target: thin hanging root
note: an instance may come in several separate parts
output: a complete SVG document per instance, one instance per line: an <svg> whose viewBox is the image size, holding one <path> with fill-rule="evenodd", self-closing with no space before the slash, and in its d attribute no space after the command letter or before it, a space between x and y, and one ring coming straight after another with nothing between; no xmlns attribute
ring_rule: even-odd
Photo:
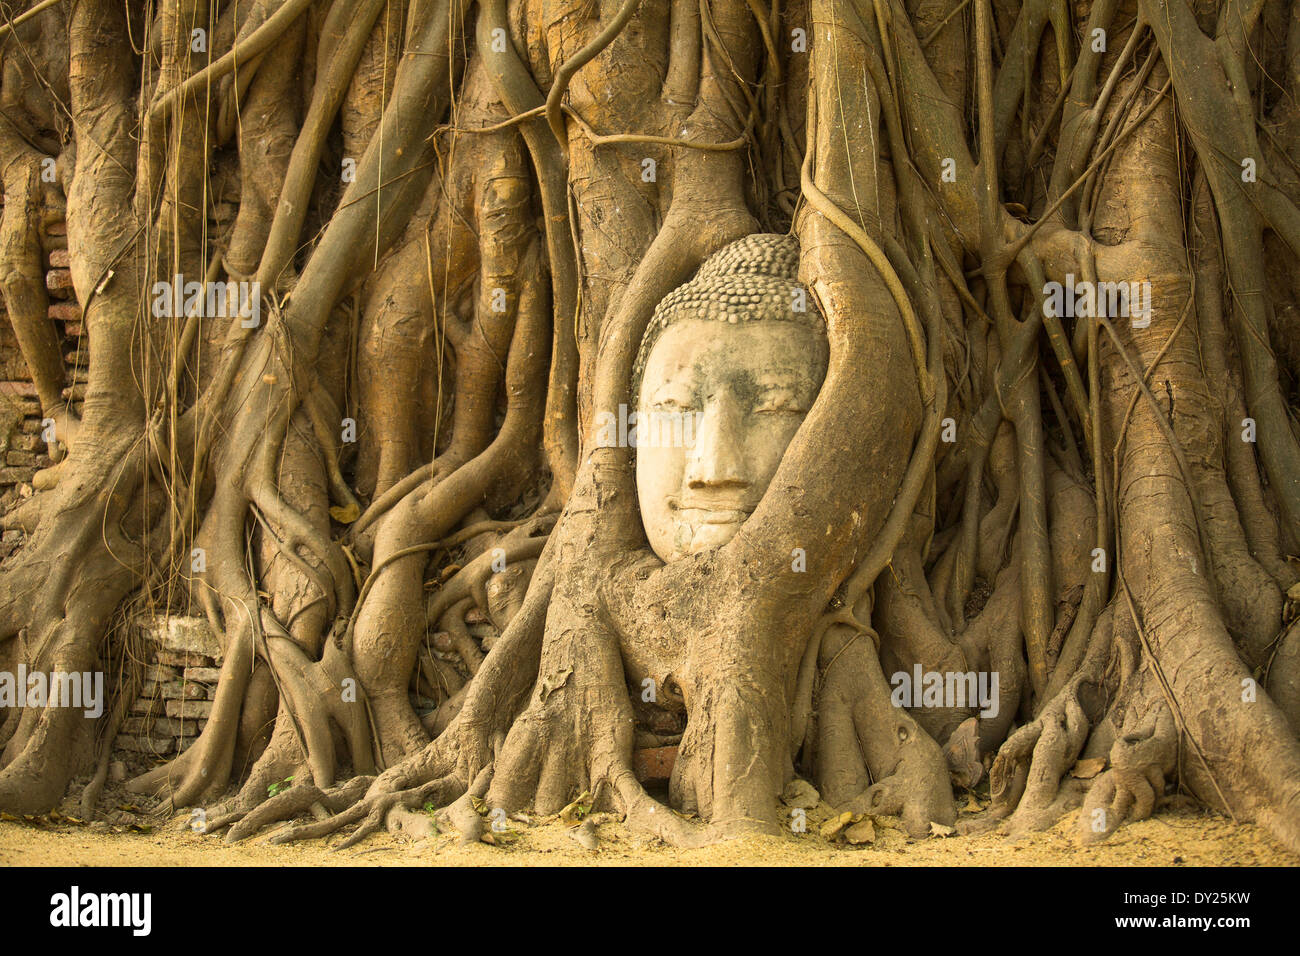
<svg viewBox="0 0 1300 956"><path fill-rule="evenodd" d="M108 732L103 737L94 775L83 791L80 802L80 811L83 819L94 819L96 811L96 805L107 778L115 740L127 713L127 708L138 692L138 684L132 677L119 691L118 700L108 719L107 726ZM0 722L0 751L3 751L5 733L3 727L3 722Z"/></svg>
<svg viewBox="0 0 1300 956"><path fill-rule="evenodd" d="M331 494L337 503L338 513L331 512L334 518L345 524L361 515L361 506L341 473L339 465L337 432L332 423L341 419L328 395L318 383L308 394L305 404L310 416L315 434L321 448Z"/></svg>

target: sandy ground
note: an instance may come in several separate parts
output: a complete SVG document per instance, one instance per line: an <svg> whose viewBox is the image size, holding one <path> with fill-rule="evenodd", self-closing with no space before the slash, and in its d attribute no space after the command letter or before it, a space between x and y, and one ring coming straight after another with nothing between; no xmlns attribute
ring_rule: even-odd
<svg viewBox="0 0 1300 956"><path fill-rule="evenodd" d="M1263 829L1190 808L1166 809L1149 820L1124 827L1104 845L1083 846L1078 838L1074 813L1049 831L1017 839L990 833L912 841L886 817L876 821L876 842L859 847L826 840L814 824L807 834L743 839L697 850L679 850L634 838L620 822L605 823L599 828L600 844L593 852L578 845L568 827L559 821L531 826L512 821L509 828L517 834L510 846L461 845L453 832L414 843L402 843L388 834L375 834L355 847L337 853L329 847L343 838L281 846L267 845L264 836L231 846L218 837L179 831L170 821L139 832L128 825L82 824L47 820L0 820L0 866L541 866L564 865L657 866L689 865L902 866L1094 865L1112 866L1299 865L1300 858L1284 850Z"/></svg>

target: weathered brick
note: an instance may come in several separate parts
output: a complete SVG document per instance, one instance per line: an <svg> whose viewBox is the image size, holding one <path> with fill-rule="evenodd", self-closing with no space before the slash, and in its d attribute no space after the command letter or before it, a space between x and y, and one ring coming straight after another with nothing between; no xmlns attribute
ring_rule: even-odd
<svg viewBox="0 0 1300 956"><path fill-rule="evenodd" d="M212 663L209 658L196 654L184 652L170 651L161 649L154 652L153 658L155 662L180 669L188 667L197 667L208 666Z"/></svg>
<svg viewBox="0 0 1300 956"><path fill-rule="evenodd" d="M200 723L193 718L181 719L169 717L158 717L153 724L153 736L178 737L196 736L200 729Z"/></svg>
<svg viewBox="0 0 1300 956"><path fill-rule="evenodd" d="M151 732L155 721L154 717L146 716L129 716L124 719L120 728L120 734L130 736L152 736Z"/></svg>
<svg viewBox="0 0 1300 956"><path fill-rule="evenodd" d="M10 437L10 448L28 452L35 452L44 451L45 443L39 434L29 434L24 431L20 431Z"/></svg>
<svg viewBox="0 0 1300 956"><path fill-rule="evenodd" d="M211 700L167 700L165 707L166 714L170 717L179 718L205 718L210 716L213 704Z"/></svg>
<svg viewBox="0 0 1300 956"><path fill-rule="evenodd" d="M198 654L217 660L221 657L220 647L206 620L198 617L167 616L146 620L141 624L146 637L165 650Z"/></svg>
<svg viewBox="0 0 1300 956"><path fill-rule="evenodd" d="M5 343L0 349L0 379L11 380L20 380L28 376L29 370L26 362L16 343L12 345Z"/></svg>
<svg viewBox="0 0 1300 956"><path fill-rule="evenodd" d="M51 292L57 292L73 289L73 284L70 270L66 268L51 268L46 275L46 287Z"/></svg>
<svg viewBox="0 0 1300 956"><path fill-rule="evenodd" d="M0 382L0 395L14 397L37 398L38 394L35 385L29 381L17 380ZM24 415L28 414L25 407Z"/></svg>
<svg viewBox="0 0 1300 956"><path fill-rule="evenodd" d="M638 780L644 782L669 780L678 752L678 746L646 748L635 750L633 754L633 771Z"/></svg>
<svg viewBox="0 0 1300 956"><path fill-rule="evenodd" d="M51 268L68 268L70 265L70 257L67 249L54 249L50 251L49 260L49 264Z"/></svg>
<svg viewBox="0 0 1300 956"><path fill-rule="evenodd" d="M144 680L158 682L166 682L178 679L181 675L181 669L157 663L145 666L142 676Z"/></svg>
<svg viewBox="0 0 1300 956"><path fill-rule="evenodd" d="M27 468L33 468L47 467L50 463L46 457L29 451L11 449L5 453L5 463L11 466Z"/></svg>
<svg viewBox="0 0 1300 956"><path fill-rule="evenodd" d="M220 674L220 670L213 667L194 666L185 668L183 674L185 680L208 684L217 684Z"/></svg>
<svg viewBox="0 0 1300 956"><path fill-rule="evenodd" d="M161 696L166 700L197 700L206 698L206 688L202 685L191 682L187 682L177 679L160 684Z"/></svg>
<svg viewBox="0 0 1300 956"><path fill-rule="evenodd" d="M130 712L133 714L150 715L155 715L162 714L164 710L164 702L159 698L140 697L131 704Z"/></svg>

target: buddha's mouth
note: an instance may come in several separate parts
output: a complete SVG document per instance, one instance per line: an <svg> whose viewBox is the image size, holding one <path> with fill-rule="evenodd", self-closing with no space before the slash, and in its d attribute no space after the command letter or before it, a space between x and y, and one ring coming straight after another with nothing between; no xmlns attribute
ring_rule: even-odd
<svg viewBox="0 0 1300 956"><path fill-rule="evenodd" d="M743 504L706 503L689 500L684 501L675 497L669 499L669 506L678 519L697 525L723 525L743 523L750 515L756 506Z"/></svg>

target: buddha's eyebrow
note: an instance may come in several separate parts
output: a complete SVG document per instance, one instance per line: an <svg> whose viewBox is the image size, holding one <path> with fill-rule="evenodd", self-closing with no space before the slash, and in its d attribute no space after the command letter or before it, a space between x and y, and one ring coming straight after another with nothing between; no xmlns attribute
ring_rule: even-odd
<svg viewBox="0 0 1300 956"><path fill-rule="evenodd" d="M753 376L752 380L757 387L765 389L776 389L780 388L791 389L798 388L805 378L798 370L785 367L765 370Z"/></svg>
<svg viewBox="0 0 1300 956"><path fill-rule="evenodd" d="M692 377L684 375L660 383L646 394L648 402L653 403L669 398L681 398L688 399L694 396L695 384Z"/></svg>

